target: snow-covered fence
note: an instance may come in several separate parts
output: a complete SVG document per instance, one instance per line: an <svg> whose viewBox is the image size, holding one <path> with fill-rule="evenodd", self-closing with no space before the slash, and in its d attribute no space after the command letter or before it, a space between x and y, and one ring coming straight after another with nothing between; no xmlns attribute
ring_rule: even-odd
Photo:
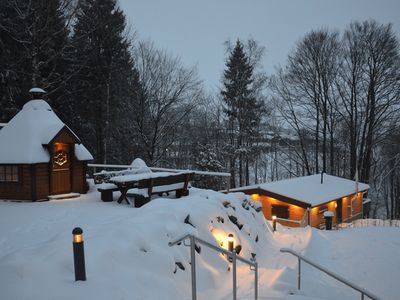
<svg viewBox="0 0 400 300"><path fill-rule="evenodd" d="M353 228L374 227L400 227L400 220L392 220L372 219L357 219L359 220L355 220L350 223L342 223L340 227L343 228Z"/></svg>
<svg viewBox="0 0 400 300"><path fill-rule="evenodd" d="M231 174L226 172L214 172L195 170L189 170L165 168L155 167L150 167L148 168L152 171L159 172L171 172L175 173L184 172L190 172L196 174L194 175L211 176L215 176L226 177L227 179L227 191L229 191L230 187L230 178ZM102 164L88 164L88 167L92 169L91 175L95 174L98 170L108 170L117 169L122 170L133 169L131 165L122 165Z"/></svg>

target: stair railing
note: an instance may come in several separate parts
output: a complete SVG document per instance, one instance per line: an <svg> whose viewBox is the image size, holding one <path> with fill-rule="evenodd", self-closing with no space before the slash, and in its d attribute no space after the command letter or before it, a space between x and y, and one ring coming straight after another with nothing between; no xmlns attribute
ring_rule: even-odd
<svg viewBox="0 0 400 300"><path fill-rule="evenodd" d="M249 265L251 270L253 270L255 275L254 295L256 300L258 299L258 264L254 259L248 260L242 257L238 256L235 251L229 251L211 244L193 235L188 234L173 242L169 242L169 246L171 247L182 242L183 242L185 246L190 246L191 263L190 261L191 269L192 297L192 300L197 300L196 287L196 277L195 248L196 242L227 256L232 262L233 286L233 300L237 299L237 272L236 268L237 260ZM187 245L185 244L185 240L189 240L191 244Z"/></svg>
<svg viewBox="0 0 400 300"><path fill-rule="evenodd" d="M366 296L373 300L380 300L380 298L375 295L351 282L339 275L314 262L303 256L299 253L289 248L281 248L280 252L292 254L298 258L298 265L297 286L298 290L300 290L301 284L301 261L303 261L323 272L353 289L361 293L361 299L364 300L365 295Z"/></svg>

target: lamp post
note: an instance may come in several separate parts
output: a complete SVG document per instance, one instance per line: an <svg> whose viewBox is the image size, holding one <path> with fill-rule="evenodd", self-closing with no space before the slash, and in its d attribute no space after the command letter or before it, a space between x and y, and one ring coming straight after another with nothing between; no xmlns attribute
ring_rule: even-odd
<svg viewBox="0 0 400 300"><path fill-rule="evenodd" d="M272 216L273 226L273 230L275 233L276 229L276 221L277 217L274 215Z"/></svg>
<svg viewBox="0 0 400 300"><path fill-rule="evenodd" d="M74 261L75 277L75 281L86 281L85 261L84 256L84 251L83 232L81 228L77 227L75 228L74 228L72 232L73 236L73 247Z"/></svg>

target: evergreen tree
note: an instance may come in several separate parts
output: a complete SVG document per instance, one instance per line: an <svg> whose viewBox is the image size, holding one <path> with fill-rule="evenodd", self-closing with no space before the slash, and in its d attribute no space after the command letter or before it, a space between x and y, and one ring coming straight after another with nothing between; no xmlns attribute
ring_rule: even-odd
<svg viewBox="0 0 400 300"><path fill-rule="evenodd" d="M262 101L257 100L253 86L253 68L241 42L238 40L227 61L223 79L223 88L221 92L225 106L225 111L228 121L228 125L229 145L226 150L230 161L231 183L232 188L236 185L236 165L238 162L239 184L243 185L246 176L246 183L249 183L248 168L248 159L253 148L253 144L258 133L258 128L261 119Z"/></svg>
<svg viewBox="0 0 400 300"><path fill-rule="evenodd" d="M34 1L23 0L19 1L0 1L0 60L2 67L0 71L0 82L1 100L5 105L5 112L15 112L16 108L22 106L29 98L28 92L31 87L40 87L46 90L50 99L53 99L55 108L62 106L61 99L67 76L67 72L65 56L65 51L68 45L68 32L63 11L65 7L62 7L59 0L50 1L40 0ZM9 114L0 117L4 119L9 118Z"/></svg>
<svg viewBox="0 0 400 300"><path fill-rule="evenodd" d="M75 128L88 143L96 158L97 162L104 163L124 160L122 152L117 153L115 149L122 148L124 153L129 153L131 137L123 123L129 121L129 115L133 112L132 97L135 97L134 91L139 83L137 74L135 72L132 59L129 51L130 43L126 37L125 30L125 17L115 0L88 0L79 3L76 21L72 42L75 57L74 68L74 77L72 87L74 94L70 114L75 120ZM128 144L122 145L115 145L116 142Z"/></svg>

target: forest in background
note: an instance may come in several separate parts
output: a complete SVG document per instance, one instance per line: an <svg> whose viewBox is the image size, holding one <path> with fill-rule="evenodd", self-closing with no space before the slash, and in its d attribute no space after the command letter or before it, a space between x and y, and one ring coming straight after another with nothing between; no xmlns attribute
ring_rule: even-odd
<svg viewBox="0 0 400 300"><path fill-rule="evenodd" d="M32 87L40 87L47 91L46 99L61 119L73 129L92 153L98 163L128 164L136 157L140 157L153 166L198 169L210 171L227 171L231 173L231 187L246 185L323 172L365 182L371 184L372 216L400 219L400 53L398 33L394 32L390 24L381 24L373 20L351 22L344 31L328 29L311 30L299 40L288 56L287 63L268 75L262 64L265 48L253 39L226 41L225 70L221 70L220 92L213 93L205 89L195 67L185 66L179 58L166 50L157 48L156 43L139 40L115 0L97 0L75 1L67 0L39 1L0 1L0 122L8 122L30 98L28 91ZM217 179L202 183L208 187L219 188L224 184Z"/></svg>

